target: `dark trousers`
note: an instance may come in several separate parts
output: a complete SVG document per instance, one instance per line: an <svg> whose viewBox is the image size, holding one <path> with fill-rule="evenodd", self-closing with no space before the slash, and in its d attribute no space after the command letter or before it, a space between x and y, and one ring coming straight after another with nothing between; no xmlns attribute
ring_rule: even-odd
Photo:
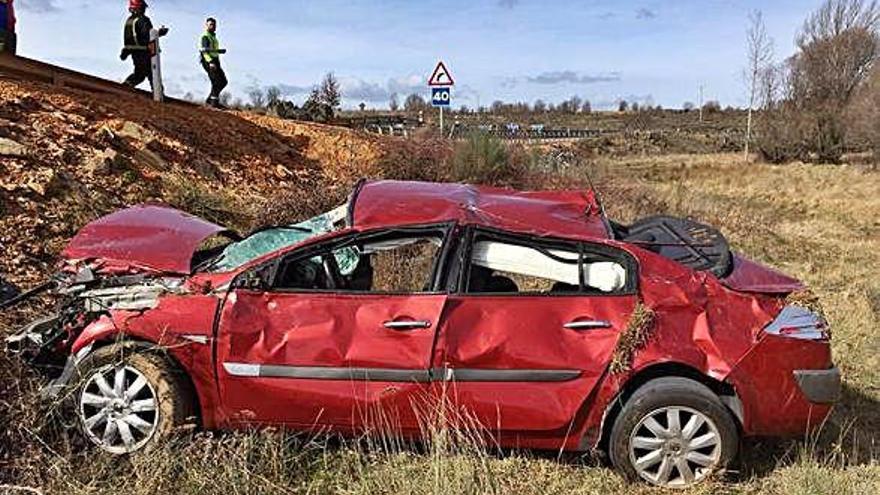
<svg viewBox="0 0 880 495"><path fill-rule="evenodd" d="M147 51L130 52L134 66L134 72L125 80L124 84L135 88L145 80L149 80L152 86L152 76L151 57Z"/></svg>
<svg viewBox="0 0 880 495"><path fill-rule="evenodd" d="M0 31L0 52L8 53L12 55L16 55L16 50L17 40L15 32Z"/></svg>
<svg viewBox="0 0 880 495"><path fill-rule="evenodd" d="M211 82L211 92L208 101L215 102L219 101L219 96L223 89L227 86L228 82L225 73L222 68L219 59L209 63L203 60L202 65L205 71L206 71Z"/></svg>

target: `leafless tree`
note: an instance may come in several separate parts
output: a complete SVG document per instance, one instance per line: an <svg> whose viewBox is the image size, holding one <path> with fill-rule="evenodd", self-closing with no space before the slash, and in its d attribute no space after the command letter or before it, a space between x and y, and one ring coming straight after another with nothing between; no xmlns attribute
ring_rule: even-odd
<svg viewBox="0 0 880 495"><path fill-rule="evenodd" d="M397 93L392 93L390 97L389 104L389 109L393 112L397 112L400 108L400 106Z"/></svg>
<svg viewBox="0 0 880 495"><path fill-rule="evenodd" d="M744 150L744 159L748 161L752 136L753 111L758 98L762 76L773 63L774 52L772 39L768 35L761 11L753 11L749 16L749 25L746 35L748 65L746 69L745 76L748 87L749 97L747 124L747 129Z"/></svg>
<svg viewBox="0 0 880 495"><path fill-rule="evenodd" d="M265 107L265 93L261 87L255 85L248 89L248 95L250 104L252 108L257 109L261 109Z"/></svg>
<svg viewBox="0 0 880 495"><path fill-rule="evenodd" d="M880 54L880 5L877 0L825 0L818 9L806 19L796 39L799 52L781 64L772 66L762 72L758 96L766 103L759 122L759 149L766 159L777 162L799 159L829 163L839 163L847 147L848 133L853 132L854 122L848 122L848 113L866 84Z"/></svg>
<svg viewBox="0 0 880 495"><path fill-rule="evenodd" d="M810 115L815 134L811 140L816 143L815 152L819 161L838 162L843 154L846 138L845 112L859 88L866 82L880 53L880 38L877 33L880 22L880 7L876 0L827 0L806 21L796 40L800 51L790 62L789 86L790 97L796 106Z"/></svg>
<svg viewBox="0 0 880 495"><path fill-rule="evenodd" d="M425 111L428 107L428 106L424 98L417 94L410 94L406 99L404 103L404 107L405 111L410 112Z"/></svg>
<svg viewBox="0 0 880 495"><path fill-rule="evenodd" d="M266 89L266 103L269 107L273 106L277 104L281 101L282 97L282 92L280 88L276 86L273 86Z"/></svg>

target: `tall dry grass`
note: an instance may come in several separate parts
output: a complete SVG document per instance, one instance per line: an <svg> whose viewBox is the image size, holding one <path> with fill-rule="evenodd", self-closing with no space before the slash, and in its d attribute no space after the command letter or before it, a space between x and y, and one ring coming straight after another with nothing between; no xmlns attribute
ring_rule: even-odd
<svg viewBox="0 0 880 495"><path fill-rule="evenodd" d="M819 435L793 442L752 441L735 473L683 493L860 494L880 492L880 339L880 277L875 276L880 260L880 175L855 167L742 165L737 154L596 159L578 164L536 160L528 175L545 178L545 184L583 186L589 175L599 188L612 217L624 221L659 212L694 217L721 227L738 251L804 279L821 298L834 330L834 358L845 373L846 387L842 401ZM658 493L642 485L628 485L602 464L581 456L503 451L484 441L492 432L468 422L468 416L443 403L421 406L423 442L415 442L388 434L395 421L392 413L368 409L362 418L370 435L346 441L327 434L297 435L275 430L188 434L150 454L121 459L83 450L74 436L42 413L34 376L14 362L0 356L0 367L14 386L0 387L0 482L0 492L20 493L16 487L30 487L46 493L92 494L203 493L389 494L462 493L485 494Z"/></svg>

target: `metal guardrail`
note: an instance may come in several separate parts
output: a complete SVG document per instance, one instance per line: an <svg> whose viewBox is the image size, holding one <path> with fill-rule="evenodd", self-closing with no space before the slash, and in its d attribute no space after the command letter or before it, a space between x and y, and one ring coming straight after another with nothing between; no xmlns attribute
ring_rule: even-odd
<svg viewBox="0 0 880 495"><path fill-rule="evenodd" d="M142 90L134 89L119 83L62 67L23 57L0 53L0 78L7 78L40 82L60 87L105 94L134 95L152 98L152 93ZM192 102L166 97L165 102L176 104L194 106Z"/></svg>

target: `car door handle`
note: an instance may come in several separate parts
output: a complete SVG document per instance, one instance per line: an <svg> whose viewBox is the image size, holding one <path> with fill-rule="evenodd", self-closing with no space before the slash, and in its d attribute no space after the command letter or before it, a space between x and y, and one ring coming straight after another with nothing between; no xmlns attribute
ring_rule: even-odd
<svg viewBox="0 0 880 495"><path fill-rule="evenodd" d="M570 322L564 325L564 328L572 330L586 330L590 329L611 328L612 326L611 322L604 320L579 320Z"/></svg>
<svg viewBox="0 0 880 495"><path fill-rule="evenodd" d="M403 321L387 321L382 325L386 328L394 330L409 330L414 329L429 328L431 325L430 321L422 320L405 320Z"/></svg>

